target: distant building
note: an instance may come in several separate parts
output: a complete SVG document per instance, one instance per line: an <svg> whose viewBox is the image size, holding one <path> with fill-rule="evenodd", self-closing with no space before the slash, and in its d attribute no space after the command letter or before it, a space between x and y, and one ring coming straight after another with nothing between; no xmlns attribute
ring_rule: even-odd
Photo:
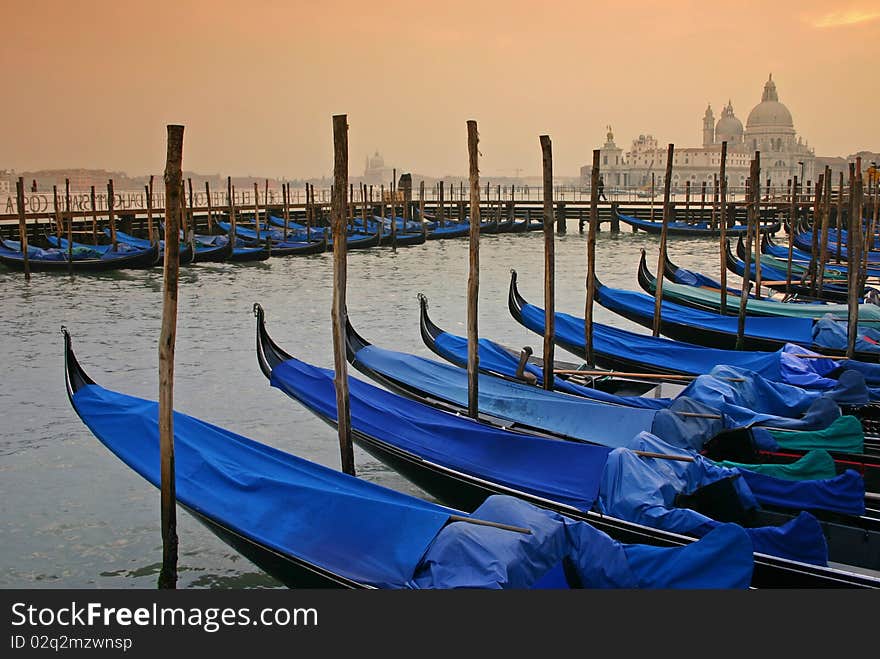
<svg viewBox="0 0 880 659"><path fill-rule="evenodd" d="M365 160L365 166L363 178L363 182L368 185L378 185L387 184L389 185L394 176L392 168L386 167L384 159L377 150L373 156L368 156Z"/></svg>
<svg viewBox="0 0 880 659"><path fill-rule="evenodd" d="M743 187L749 174L750 163L756 150L761 152L761 179L762 187L769 178L772 186L783 186L794 176L808 180L815 180L815 155L806 142L796 135L790 111L779 100L772 74L764 86L761 102L749 112L745 127L735 115L731 100L723 109L717 123L711 105L707 107L702 120L702 147L674 148L672 187L681 190L689 180L693 191L698 191L704 183L710 191L720 167L721 142L727 141L728 153L726 167L729 186ZM600 150L600 163L606 186L649 188L653 174L657 188L663 185L666 166L667 148L651 135L641 135L632 141L631 149L625 153L614 142L613 132L609 126L605 145ZM583 181L589 181L591 165L580 168Z"/></svg>
<svg viewBox="0 0 880 659"><path fill-rule="evenodd" d="M0 197L6 197L12 195L15 188L14 179L15 181L15 174L14 170L0 170Z"/></svg>

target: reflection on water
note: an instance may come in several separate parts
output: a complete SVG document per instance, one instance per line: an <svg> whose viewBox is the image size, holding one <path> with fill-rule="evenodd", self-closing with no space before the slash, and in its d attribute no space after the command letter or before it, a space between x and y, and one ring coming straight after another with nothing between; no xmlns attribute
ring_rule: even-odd
<svg viewBox="0 0 880 659"><path fill-rule="evenodd" d="M0 587L154 588L161 554L158 492L108 451L89 432L70 407L64 388L61 324L70 328L80 363L99 384L117 391L156 400L158 347L162 300L162 269L70 277L35 273L26 285L21 274L0 268L0 289L5 306L0 322L4 379L0 392L0 498L2 502ZM315 364L332 367L331 307L332 254L273 259L257 264L208 264L189 267L181 272L176 360L175 409L336 469L339 464L335 431L277 390L271 389L255 362L253 302L264 305L271 334L289 352ZM379 345L433 357L419 337L417 292L426 293L435 322L454 333L465 334L468 242L460 238L401 249L380 248L349 253L348 315L361 335ZM511 267L518 271L520 290L532 303L543 304L543 237L537 234L485 236L480 243L480 334L517 347L530 345L540 352L541 340L510 318L505 301ZM272 587L277 585L183 511L178 518L181 587L217 588ZM639 249L646 248L655 270L657 238L641 234L600 232L597 242L597 273L606 285L635 289ZM556 250L557 310L584 314L585 239L575 232L558 238ZM709 239L670 239L670 257L679 265L716 275L719 268L718 247ZM368 480L419 496L427 496L356 447L357 473ZM598 307L596 321L631 328L636 326Z"/></svg>

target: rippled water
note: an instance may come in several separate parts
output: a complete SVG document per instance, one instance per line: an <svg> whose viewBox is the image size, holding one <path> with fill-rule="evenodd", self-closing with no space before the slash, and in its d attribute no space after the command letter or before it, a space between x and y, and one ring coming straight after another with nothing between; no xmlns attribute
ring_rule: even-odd
<svg viewBox="0 0 880 659"><path fill-rule="evenodd" d="M61 324L70 328L79 361L94 380L109 389L156 400L157 394L157 349L162 307L162 269L73 277L35 273L30 283L0 265L0 286L4 307L0 322L2 371L0 445L0 587L154 588L161 558L158 491L106 450L81 422L68 402L64 386ZM269 332L287 352L316 364L333 367L330 313L332 287L331 254L273 259L257 264L199 264L181 272L175 386L175 409L336 469L339 465L335 431L268 383L256 364L254 301L266 308ZM350 318L360 334L379 345L432 357L419 337L417 292L427 294L433 321L448 331L465 334L468 240L456 238L397 250L382 248L349 252L348 305ZM543 235L533 234L485 236L481 239L480 334L510 345L541 349L541 339L516 323L507 312L506 297L510 268L518 269L520 290L529 301L542 305ZM278 587L277 583L228 547L186 513L179 514L180 587ZM626 231L616 235L601 231L597 240L597 274L606 284L635 289L639 249L647 248L652 271L656 269L658 238ZM557 310L583 315L586 238L575 231L556 239ZM668 252L675 263L714 275L719 271L718 247L712 239L673 238ZM356 448L358 476L418 496L428 496ZM633 324L597 307L596 321L633 329Z"/></svg>

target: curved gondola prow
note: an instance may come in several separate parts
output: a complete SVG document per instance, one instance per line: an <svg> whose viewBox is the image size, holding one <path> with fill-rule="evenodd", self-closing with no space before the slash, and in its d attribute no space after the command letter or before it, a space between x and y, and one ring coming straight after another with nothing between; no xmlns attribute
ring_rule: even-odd
<svg viewBox="0 0 880 659"><path fill-rule="evenodd" d="M510 272L511 276L509 288L508 303L509 311L515 320L524 325L522 311L523 307L528 303L525 300L520 294L517 287L517 271L511 268Z"/></svg>
<svg viewBox="0 0 880 659"><path fill-rule="evenodd" d="M355 365L357 352L372 345L370 342L365 339L355 330L346 312L345 323L345 347L347 360L353 365Z"/></svg>
<svg viewBox="0 0 880 659"><path fill-rule="evenodd" d="M741 275L743 271L740 267L740 263L742 263L744 268L744 262L743 262L733 255L730 240L727 238L725 245L725 253L726 267L732 272Z"/></svg>
<svg viewBox="0 0 880 659"><path fill-rule="evenodd" d="M439 355L441 354L436 345L436 340L444 331L432 322L428 314L428 304L427 297L421 292L417 295L420 306L420 334L425 345L435 353Z"/></svg>
<svg viewBox="0 0 880 659"><path fill-rule="evenodd" d="M73 351L71 335L65 326L61 326L61 331L64 337L65 365L65 379L67 394L72 404L73 402L73 396L83 387L96 384L84 371L78 361Z"/></svg>
<svg viewBox="0 0 880 659"><path fill-rule="evenodd" d="M653 295L656 288L656 278L650 271L647 265L646 258L646 250L642 248L641 252L639 265L637 275L638 282L641 288L651 295Z"/></svg>
<svg viewBox="0 0 880 659"><path fill-rule="evenodd" d="M271 374L274 367L285 361L293 358L277 345L268 334L265 325L265 313L262 307L259 303L254 303L253 308L253 312L256 318L256 344L257 360L261 370L267 378L271 378Z"/></svg>
<svg viewBox="0 0 880 659"><path fill-rule="evenodd" d="M737 249L736 253L739 259L745 262L745 247L742 235L738 236Z"/></svg>
<svg viewBox="0 0 880 659"><path fill-rule="evenodd" d="M667 253L664 259L664 277L667 281L676 282L676 272L681 269L670 260Z"/></svg>

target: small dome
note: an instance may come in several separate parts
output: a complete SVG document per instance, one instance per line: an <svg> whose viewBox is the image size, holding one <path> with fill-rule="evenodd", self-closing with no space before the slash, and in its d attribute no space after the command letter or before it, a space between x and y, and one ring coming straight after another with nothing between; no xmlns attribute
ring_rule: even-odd
<svg viewBox="0 0 880 659"><path fill-rule="evenodd" d="M775 84L771 77L765 85L761 103L754 107L748 116L747 123L748 128L767 127L778 127L793 128L793 120L790 112L785 105L779 102Z"/></svg>
<svg viewBox="0 0 880 659"><path fill-rule="evenodd" d="M741 142L744 130L742 122L735 116L730 100L727 105L723 110L720 118L715 126L716 144L726 140L730 143L736 143Z"/></svg>

